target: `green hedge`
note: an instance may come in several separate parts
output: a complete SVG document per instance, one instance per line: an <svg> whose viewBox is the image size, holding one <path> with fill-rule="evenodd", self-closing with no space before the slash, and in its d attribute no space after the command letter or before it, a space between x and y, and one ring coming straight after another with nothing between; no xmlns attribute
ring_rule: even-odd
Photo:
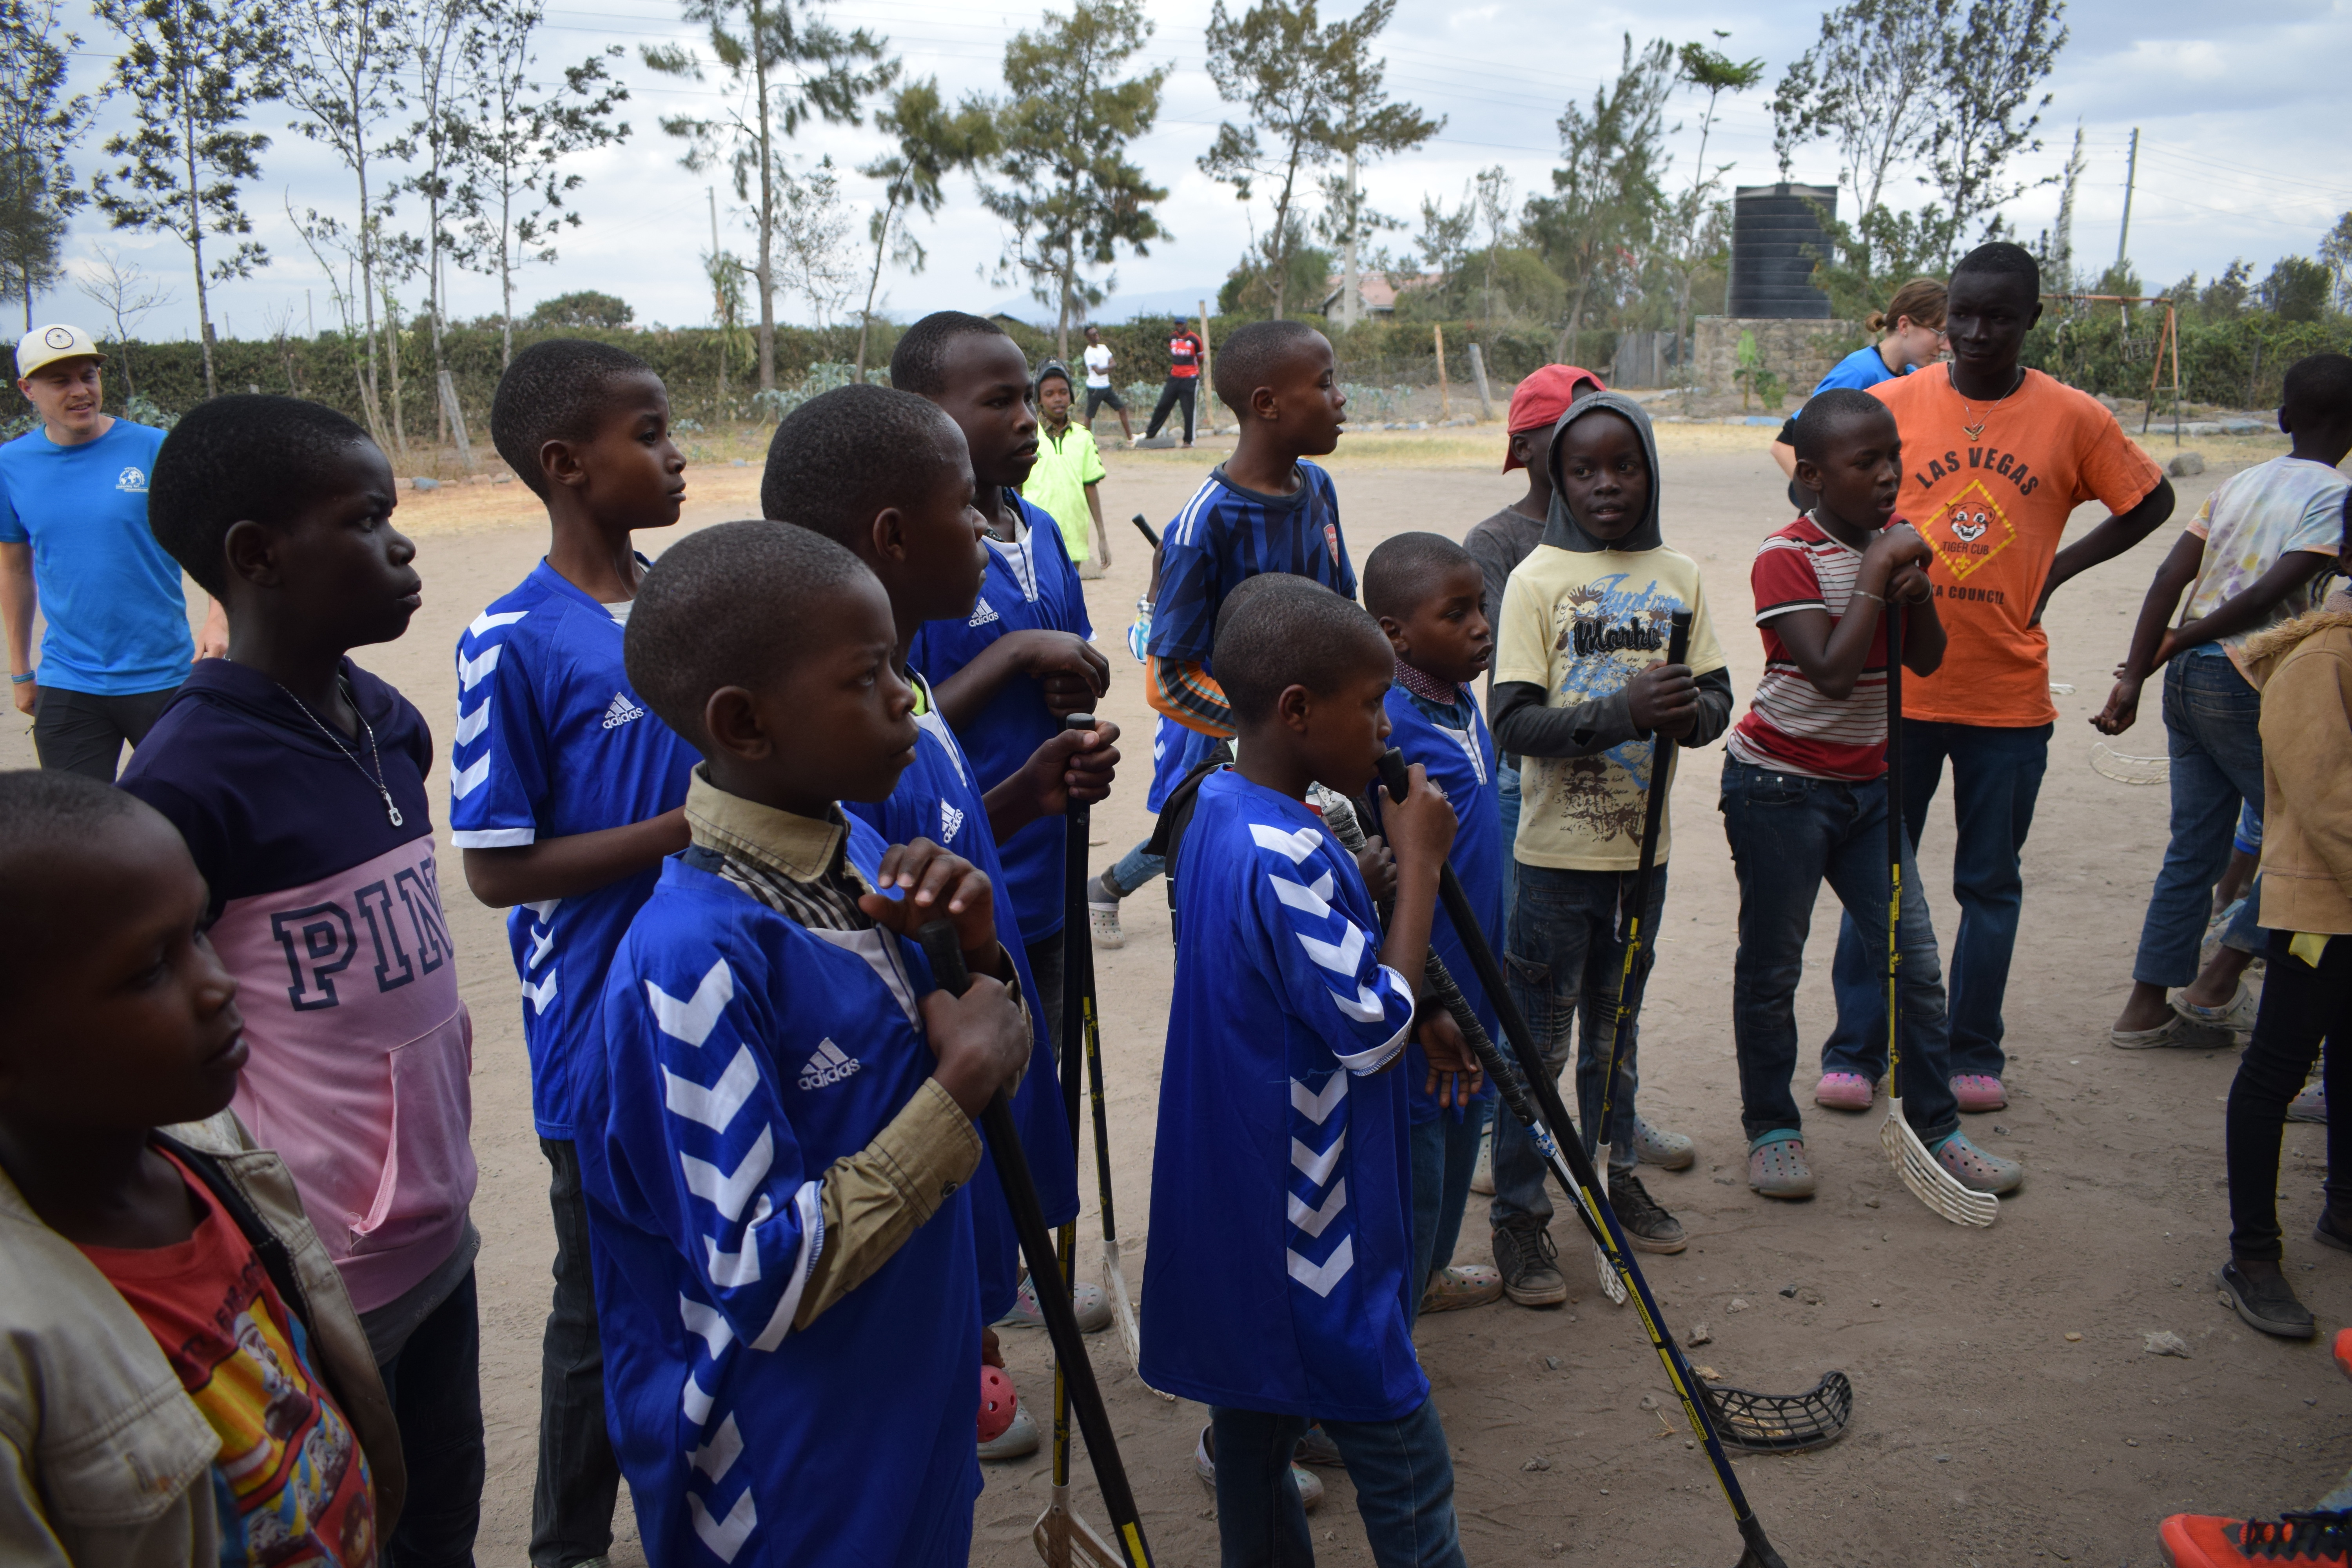
<svg viewBox="0 0 2352 1568"><path fill-rule="evenodd" d="M2260 410L2278 404L2284 371L2297 360L2320 352L2352 353L2352 321L2342 317L2325 321L2284 321L2270 312L2249 312L2233 318L2208 319L2185 314L2179 323L2179 368L2182 395L2188 402ZM2137 353L2126 355L2120 308L2105 305L2063 323L2053 306L2027 339L2024 362L2083 389L2119 397L2147 397L2156 344L2162 329L2162 312L2139 308L2132 313L2131 336ZM2158 403L2168 407L2173 379L2169 350L2158 376Z"/></svg>

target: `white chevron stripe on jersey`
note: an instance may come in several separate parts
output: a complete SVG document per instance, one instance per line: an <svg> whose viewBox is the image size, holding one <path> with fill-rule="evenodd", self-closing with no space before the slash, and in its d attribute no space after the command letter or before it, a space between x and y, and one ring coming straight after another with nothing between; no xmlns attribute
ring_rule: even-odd
<svg viewBox="0 0 2352 1568"><path fill-rule="evenodd" d="M1286 1194L1287 1217L1290 1224L1311 1237L1318 1237L1347 1205L1347 1183L1343 1178L1335 1184L1320 1208L1311 1208L1296 1194Z"/></svg>
<svg viewBox="0 0 2352 1568"><path fill-rule="evenodd" d="M1333 1072L1319 1092L1309 1090L1301 1080L1290 1079L1289 1095L1293 1109L1318 1126L1325 1124L1332 1110L1347 1096L1349 1075L1344 1072Z"/></svg>
<svg viewBox="0 0 2352 1568"><path fill-rule="evenodd" d="M1385 1009L1377 991L1372 986L1360 985L1355 998L1351 999L1338 992L1331 993L1334 1005L1346 1016L1358 1023L1377 1023L1384 1016Z"/></svg>
<svg viewBox="0 0 2352 1568"><path fill-rule="evenodd" d="M1347 1130L1343 1129L1327 1150L1318 1153L1295 1138L1291 1140L1290 1152L1291 1164L1315 1184L1319 1186L1327 1181L1344 1150L1347 1139Z"/></svg>
<svg viewBox="0 0 2352 1568"><path fill-rule="evenodd" d="M681 1294L679 1298L680 1318L688 1331L703 1339L714 1362L734 1340L732 1328L718 1310Z"/></svg>
<svg viewBox="0 0 2352 1568"><path fill-rule="evenodd" d="M536 984L526 983L520 985L522 996L532 1004L535 1014L543 1015L559 994L559 976L551 970Z"/></svg>
<svg viewBox="0 0 2352 1568"><path fill-rule="evenodd" d="M486 697L470 713L460 710L454 731L454 746L466 746L479 737L487 730L492 699Z"/></svg>
<svg viewBox="0 0 2352 1568"><path fill-rule="evenodd" d="M773 1163L774 1149L772 1127L763 1127L758 1139L730 1174L713 1163L682 1152L679 1157L686 1184L690 1193L709 1202L730 1223L737 1220Z"/></svg>
<svg viewBox="0 0 2352 1568"><path fill-rule="evenodd" d="M535 970L546 958L553 946L554 935L551 930L535 929L531 933L532 947L525 958L526 970Z"/></svg>
<svg viewBox="0 0 2352 1568"><path fill-rule="evenodd" d="M759 1083L757 1064L748 1047L741 1046L716 1084L706 1087L662 1068L667 1110L723 1133Z"/></svg>
<svg viewBox="0 0 2352 1568"><path fill-rule="evenodd" d="M749 1346L753 1352L772 1352L792 1328L812 1267L823 1249L824 1226L820 1182L812 1180L803 1184L793 1194L793 1202L802 1230L801 1245L792 1271L770 1321Z"/></svg>
<svg viewBox="0 0 2352 1568"><path fill-rule="evenodd" d="M1318 919L1328 919L1333 911L1328 900L1332 888L1332 878L1328 873L1310 887L1282 876L1269 876L1268 879L1278 900L1286 906Z"/></svg>
<svg viewBox="0 0 2352 1568"><path fill-rule="evenodd" d="M1353 1268L1352 1236L1344 1238L1321 1266L1311 1263L1294 1250L1286 1250L1287 1271L1292 1279L1320 1297L1328 1297L1331 1289Z"/></svg>
<svg viewBox="0 0 2352 1568"><path fill-rule="evenodd" d="M471 659L461 658L457 661L461 692L469 691L494 670L506 645L500 643L491 645Z"/></svg>
<svg viewBox="0 0 2352 1568"><path fill-rule="evenodd" d="M467 636L478 637L491 630L518 622L529 614L528 609L493 614L486 610L467 626Z"/></svg>
<svg viewBox="0 0 2352 1568"><path fill-rule="evenodd" d="M453 770L451 776L452 797L462 801L487 780L491 762L491 755L488 752L465 768Z"/></svg>
<svg viewBox="0 0 2352 1568"><path fill-rule="evenodd" d="M745 1447L734 1415L730 1413L707 1442L689 1450L688 1457L691 1468L701 1472L714 1483L720 1481Z"/></svg>
<svg viewBox="0 0 2352 1568"><path fill-rule="evenodd" d="M741 1549L758 1521L751 1489L748 1488L723 1521L714 1520L700 1497L689 1495L687 1500L695 1533L722 1563L731 1563Z"/></svg>
<svg viewBox="0 0 2352 1568"><path fill-rule="evenodd" d="M730 968L723 958L717 961L700 980L693 997L682 1001L668 994L652 981L646 981L649 1006L661 1031L694 1047L700 1048L735 994Z"/></svg>
<svg viewBox="0 0 2352 1568"><path fill-rule="evenodd" d="M681 1395L681 1410L688 1419L698 1428L708 1418L715 1403L714 1396L703 1391L693 1373L689 1372L682 1385Z"/></svg>
<svg viewBox="0 0 2352 1568"><path fill-rule="evenodd" d="M728 1289L736 1289L758 1282L761 1277L756 1234L747 1232L740 1249L732 1254L720 1250L715 1238L706 1236L702 1238L706 1248L708 1272L714 1283Z"/></svg>
<svg viewBox="0 0 2352 1568"><path fill-rule="evenodd" d="M1311 827L1303 827L1293 832L1253 822L1250 826L1251 836L1259 847L1283 855L1297 865L1318 848L1324 841L1320 832Z"/></svg>
<svg viewBox="0 0 2352 1568"><path fill-rule="evenodd" d="M1345 935L1339 943L1327 942L1300 931L1293 932L1307 954L1317 964L1349 981L1354 981L1366 947L1366 938L1362 930L1347 921Z"/></svg>

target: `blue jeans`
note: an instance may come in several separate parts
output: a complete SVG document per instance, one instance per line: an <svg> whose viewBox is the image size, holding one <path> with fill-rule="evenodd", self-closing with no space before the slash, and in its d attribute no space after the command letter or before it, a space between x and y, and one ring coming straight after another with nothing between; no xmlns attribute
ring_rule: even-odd
<svg viewBox="0 0 2352 1568"><path fill-rule="evenodd" d="M2210 914L2211 889L2229 861L2242 804L2260 820L2263 796L2260 696L2220 649L2200 648L2169 662L2164 681L2163 713L2169 751L2170 827L2168 846L2148 904L2133 973L2134 981L2169 987L2186 986L2196 977L2200 942ZM2233 927L2251 924L2259 897L2251 895Z"/></svg>
<svg viewBox="0 0 2352 1568"><path fill-rule="evenodd" d="M1745 1130L1749 1139L1802 1126L1790 1082L1800 1054L1793 1004L1818 893L1825 880L1843 907L1846 924L1871 933L1857 940L1884 994L1889 884L1886 781L1850 784L1773 772L1726 758L1720 803L1741 894L1732 1006ZM1907 838L1901 869L1908 894L1901 902L1897 978L1903 1023L1903 1069L1896 1086L1906 1120L1930 1143L1958 1128L1957 1105L1948 1083L1948 1024L1935 937Z"/></svg>
<svg viewBox="0 0 2352 1568"><path fill-rule="evenodd" d="M1420 1294L1433 1275L1448 1265L1458 1241L1481 1138L1493 1101L1475 1101L1458 1120L1451 1108L1442 1108L1433 1119L1412 1125L1410 1134L1412 1189L1413 1255L1418 1268L1409 1278L1413 1283L1411 1310L1416 1315Z"/></svg>
<svg viewBox="0 0 2352 1568"><path fill-rule="evenodd" d="M1517 869L1515 854L1516 835L1521 811L1522 793L1520 770L1505 762L1498 762L1497 777L1499 791L1501 838L1504 858L1502 892L1507 931L1511 910L1516 907Z"/></svg>
<svg viewBox="0 0 2352 1568"><path fill-rule="evenodd" d="M2046 766L2053 727L1994 728L1905 719L1901 725L1905 822L1910 844L1916 847L1948 758L1952 769L1957 834L1952 889L1962 911L1954 944L1949 993L1949 1071L1954 1075L2001 1076L2004 1067L2002 1007L2021 906L2021 853ZM1832 972L1838 1022L1823 1051L1822 1070L1850 1072L1874 1079L1886 1070L1884 972L1875 969L1851 913L1843 921Z"/></svg>
<svg viewBox="0 0 2352 1568"><path fill-rule="evenodd" d="M1321 1421L1345 1461L1375 1563L1381 1568L1460 1568L1464 1563L1454 1502L1454 1474L1447 1443L1433 1401L1425 1399L1413 1412L1395 1421L1364 1423ZM1311 1535L1289 1467L1296 1446L1310 1424L1307 1417L1225 1407L1212 1407L1221 1568L1307 1568L1315 1562Z"/></svg>
<svg viewBox="0 0 2352 1568"><path fill-rule="evenodd" d="M1610 1047L1624 953L1619 936L1620 901L1633 896L1634 872L1589 871L1522 865L1517 868L1518 898L1507 912L1507 976L1512 998L1525 1017L1546 1067L1556 1077L1565 1063L1580 1011L1582 1018L1575 1085L1579 1130L1594 1127L1601 1097L1601 1063ZM1496 1190L1489 1212L1492 1226L1528 1215L1547 1224L1554 1212L1544 1164L1525 1128L1510 1116L1496 1117L1491 1164ZM1638 1017L1628 1024L1608 1139L1612 1173L1633 1167L1639 1032ZM1666 889L1667 867L1657 866L1644 927L1654 937ZM1654 963L1654 941L1642 958L1637 992Z"/></svg>
<svg viewBox="0 0 2352 1568"><path fill-rule="evenodd" d="M1165 871L1166 858L1148 853L1149 837L1134 846L1120 858L1103 878L1108 889L1121 899L1131 894Z"/></svg>

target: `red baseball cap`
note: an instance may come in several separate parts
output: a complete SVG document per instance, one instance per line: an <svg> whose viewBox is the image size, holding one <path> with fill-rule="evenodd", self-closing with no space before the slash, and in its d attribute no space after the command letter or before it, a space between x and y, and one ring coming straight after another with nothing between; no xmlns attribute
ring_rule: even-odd
<svg viewBox="0 0 2352 1568"><path fill-rule="evenodd" d="M1541 367L1518 384L1509 404L1507 430L1513 434L1556 424L1572 402L1577 385L1589 382L1594 390L1607 390L1598 374L1577 365L1553 364ZM1507 451L1504 472L1526 466Z"/></svg>

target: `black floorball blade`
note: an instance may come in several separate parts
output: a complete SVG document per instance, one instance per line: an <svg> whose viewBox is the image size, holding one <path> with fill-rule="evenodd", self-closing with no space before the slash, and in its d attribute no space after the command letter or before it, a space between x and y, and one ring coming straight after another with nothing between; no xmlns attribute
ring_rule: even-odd
<svg viewBox="0 0 2352 1568"><path fill-rule="evenodd" d="M1765 1536L1760 1521L1752 1515L1739 1523L1745 1549L1735 1568L1787 1568L1786 1563Z"/></svg>
<svg viewBox="0 0 2352 1568"><path fill-rule="evenodd" d="M1827 1446L1843 1436L1852 1415L1853 1394L1849 1380L1843 1371L1831 1371L1807 1394L1794 1396L1764 1394L1736 1388L1701 1384L1714 1416L1720 1441L1727 1448L1751 1453L1798 1452Z"/></svg>

